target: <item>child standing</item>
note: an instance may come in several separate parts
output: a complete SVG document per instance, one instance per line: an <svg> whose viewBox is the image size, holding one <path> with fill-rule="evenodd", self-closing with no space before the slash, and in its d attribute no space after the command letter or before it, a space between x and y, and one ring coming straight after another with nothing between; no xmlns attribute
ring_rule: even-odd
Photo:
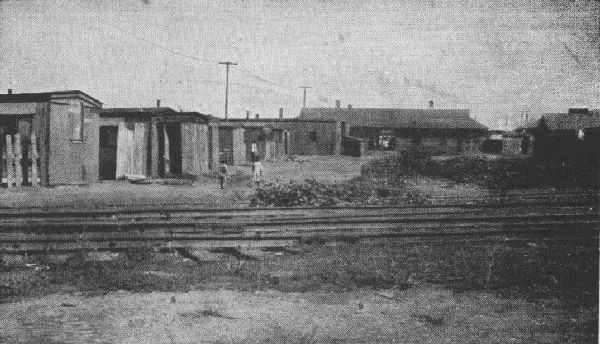
<svg viewBox="0 0 600 344"><path fill-rule="evenodd" d="M262 180L264 172L262 162L258 159L257 158L253 165L253 180L255 184L256 187L260 187L260 184Z"/></svg>
<svg viewBox="0 0 600 344"><path fill-rule="evenodd" d="M226 180L227 178L228 180L229 176L228 168L224 161L221 161L221 163L219 167L219 177L220 185L221 189L224 189Z"/></svg>

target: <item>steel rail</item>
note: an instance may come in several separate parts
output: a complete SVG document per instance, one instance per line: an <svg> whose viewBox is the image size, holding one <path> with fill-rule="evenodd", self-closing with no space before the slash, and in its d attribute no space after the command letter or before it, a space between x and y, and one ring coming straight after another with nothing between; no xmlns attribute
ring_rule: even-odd
<svg viewBox="0 0 600 344"><path fill-rule="evenodd" d="M112 208L100 208L91 210L73 209L45 209L41 208L31 209L0 209L0 220L7 219L25 219L59 217L90 217L111 216L116 215L121 216L147 213L152 214L170 214L201 213L205 215L222 213L223 215L232 214L249 214L272 213L291 212L295 213L321 211L353 211L358 210L365 211L372 210L379 211L408 209L412 210L425 209L457 209L471 209L478 207L487 209L500 208L572 206L598 206L598 200L582 199L578 200L550 202L546 201L499 203L478 203L474 202L466 203L436 204L413 204L374 206L315 207L257 207L235 208L215 208L199 207L195 205L144 205L136 207Z"/></svg>
<svg viewBox="0 0 600 344"><path fill-rule="evenodd" d="M361 208L363 213L357 208L349 209L354 213L348 214L348 209L296 209L288 216L278 216L283 209L262 209L268 212L261 217L237 217L232 215L216 218L165 217L159 219L99 220L81 219L69 221L38 222L18 221L0 223L0 252L9 252L96 249L124 249L130 247L246 247L289 246L305 241L315 240L336 241L351 241L367 239L437 237L441 238L462 236L468 238L480 236L517 235L541 233L569 235L578 232L597 236L599 219L596 208L588 205L576 207L541 207L533 213L528 208L492 207L483 206L475 211L437 213L413 211L408 210L424 210L410 207L405 214L397 214L398 207Z"/></svg>

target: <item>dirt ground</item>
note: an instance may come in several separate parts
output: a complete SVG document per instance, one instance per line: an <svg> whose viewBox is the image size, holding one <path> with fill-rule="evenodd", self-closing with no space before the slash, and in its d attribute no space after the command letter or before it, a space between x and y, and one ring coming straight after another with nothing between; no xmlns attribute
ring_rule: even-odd
<svg viewBox="0 0 600 344"><path fill-rule="evenodd" d="M448 343L573 343L577 340L562 333L564 315L559 310L530 303L523 300L500 298L484 292L471 292L456 294L436 286L422 285L403 291L376 291L365 289L343 293L283 293L271 290L248 292L221 290L211 291L133 293L120 291L100 296L87 297L83 295L51 295L38 299L0 305L0 342L7 343Z"/></svg>
<svg viewBox="0 0 600 344"><path fill-rule="evenodd" d="M196 181L179 185L145 184L133 184L127 181L106 181L83 186L58 186L50 188L38 188L0 189L0 207L26 208L31 207L54 207L93 208L103 206L133 206L141 204L199 203L211 207L233 207L246 205L253 190L251 179L251 166L247 164L242 166L233 166L230 171L232 176L225 190L221 190L216 177L206 176ZM344 156L304 156L283 160L265 162L265 182L276 180L286 182L291 180L300 181L311 178L330 182L346 180L359 175L361 165L378 155L371 155L359 158Z"/></svg>
<svg viewBox="0 0 600 344"><path fill-rule="evenodd" d="M227 253L204 252L200 264L175 253L144 253L130 260L120 253L88 252L85 259L58 255L41 257L8 255L0 257L0 343L305 343L597 343L597 282L589 283L589 279L597 279L597 245L568 244L563 240L551 245L542 240L509 246L502 240L486 246L442 243L417 245L411 248L391 245L378 249L363 246L337 247L319 246L306 254L270 252L269 257L246 261ZM12 190L0 189L0 207L47 207L88 208L145 204L195 203L218 207L246 206L252 191L250 165L233 168L233 177L226 190L220 190L215 178L208 176L187 185L138 185L123 181L96 183L91 185ZM309 178L334 182L348 179L359 174L361 165L379 155L360 157L303 157L265 163L266 181L299 181ZM430 178L408 179L408 187L425 194L460 196L485 195L488 190L472 184L455 184ZM552 289L576 291L581 299L557 298ZM410 280L409 286L398 287L400 277Z"/></svg>

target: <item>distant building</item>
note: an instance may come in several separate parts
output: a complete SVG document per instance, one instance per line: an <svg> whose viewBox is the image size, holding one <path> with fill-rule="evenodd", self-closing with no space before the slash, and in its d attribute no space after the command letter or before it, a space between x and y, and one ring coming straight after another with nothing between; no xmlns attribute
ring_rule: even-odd
<svg viewBox="0 0 600 344"><path fill-rule="evenodd" d="M16 185L25 185L39 180L41 185L76 184L95 182L98 178L98 134L99 112L102 106L100 101L78 90L38 93L4 94L0 95L0 149L2 156L0 172L4 184L8 178L17 178ZM36 137L35 149L32 149L31 138ZM31 155L37 153L37 160Z"/></svg>
<svg viewBox="0 0 600 344"><path fill-rule="evenodd" d="M299 118L305 120L311 119L332 120L346 123L349 136L361 138L367 142L367 148L374 150L421 150L444 154L453 154L472 151L477 151L481 143L487 136L487 128L473 119L469 117L469 110L442 109L394 109L372 108L355 108L351 106L342 109L338 100L335 108L306 108L302 110Z"/></svg>
<svg viewBox="0 0 600 344"><path fill-rule="evenodd" d="M572 108L566 113L550 113L542 115L533 128L525 129L533 134L535 138L534 149L534 155L538 160L550 165L570 166L578 170L590 173L586 178L597 179L600 168L600 109Z"/></svg>
<svg viewBox="0 0 600 344"><path fill-rule="evenodd" d="M503 155L513 157L526 157L532 155L533 136L526 132L516 131L490 130L488 138L483 141L480 149L483 153Z"/></svg>
<svg viewBox="0 0 600 344"><path fill-rule="evenodd" d="M269 159L284 155L340 155L342 150L343 125L340 121L319 119L275 118L249 118L247 119L235 119L221 120L219 125L221 138L220 149L226 161L235 164L249 161L253 153L261 159Z"/></svg>
<svg viewBox="0 0 600 344"><path fill-rule="evenodd" d="M153 108L113 108L103 109L100 113L101 120L99 138L100 179L107 180L128 176L160 177L188 175L199 176L218 166L218 122L214 117L194 112L179 112L167 107L157 107Z"/></svg>

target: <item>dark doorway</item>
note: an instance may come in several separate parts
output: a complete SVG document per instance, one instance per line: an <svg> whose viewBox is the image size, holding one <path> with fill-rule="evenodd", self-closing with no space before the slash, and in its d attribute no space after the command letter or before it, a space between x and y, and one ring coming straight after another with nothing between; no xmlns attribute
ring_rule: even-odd
<svg viewBox="0 0 600 344"><path fill-rule="evenodd" d="M284 134L284 153L285 155L289 155L289 132L285 131Z"/></svg>
<svg viewBox="0 0 600 344"><path fill-rule="evenodd" d="M99 135L99 176L100 180L112 180L116 179L117 151L118 126L100 126Z"/></svg>
<svg viewBox="0 0 600 344"><path fill-rule="evenodd" d="M161 176L178 175L182 175L182 150L181 127L180 123L162 123L158 124L159 162L159 171Z"/></svg>
<svg viewBox="0 0 600 344"><path fill-rule="evenodd" d="M220 162L223 162L229 165L233 165L233 130L230 128L219 128L219 158Z"/></svg>

